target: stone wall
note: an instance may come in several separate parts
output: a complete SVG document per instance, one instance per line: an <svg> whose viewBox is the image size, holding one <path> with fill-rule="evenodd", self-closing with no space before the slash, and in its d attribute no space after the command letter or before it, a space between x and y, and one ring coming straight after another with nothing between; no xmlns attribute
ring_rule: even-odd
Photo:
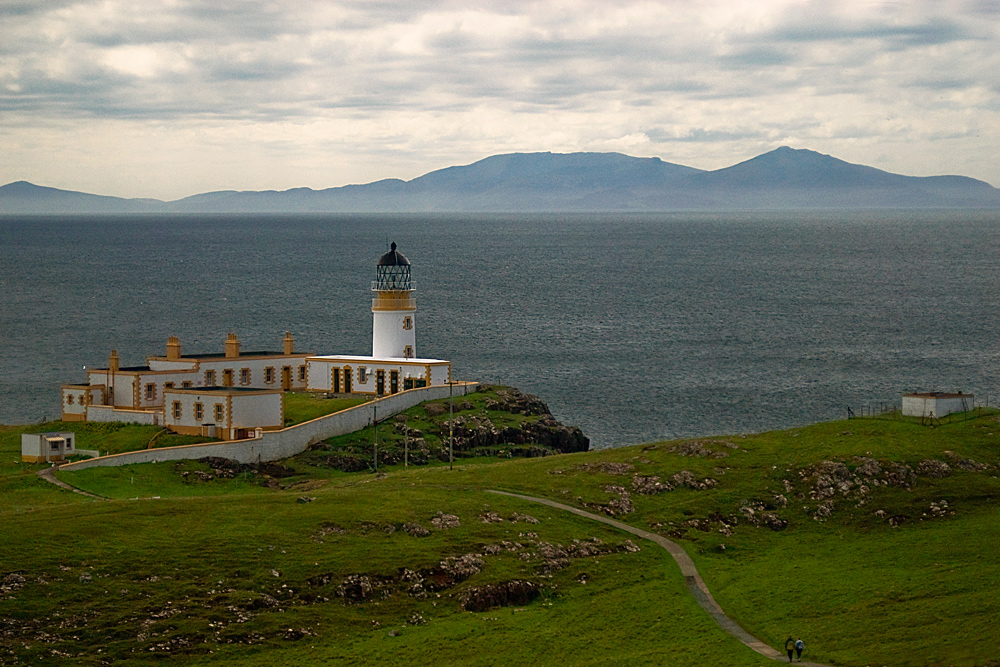
<svg viewBox="0 0 1000 667"><path fill-rule="evenodd" d="M425 401L448 399L450 390L448 385L413 389L385 397L301 424L280 430L264 432L262 437L253 439L150 449L89 459L61 466L61 470L78 470L98 466L113 466L173 460L198 459L211 456L235 460L241 463L250 463L280 460L303 452L312 444L329 438L359 430L372 424L375 418L381 421ZM455 398L476 391L477 383L455 383L452 390Z"/></svg>

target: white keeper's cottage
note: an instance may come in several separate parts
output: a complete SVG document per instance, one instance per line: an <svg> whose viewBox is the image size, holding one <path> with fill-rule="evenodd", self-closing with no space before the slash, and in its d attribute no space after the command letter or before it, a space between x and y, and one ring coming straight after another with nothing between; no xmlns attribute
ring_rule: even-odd
<svg viewBox="0 0 1000 667"><path fill-rule="evenodd" d="M372 287L373 337L372 356L342 355L320 355L295 351L294 338L287 332L280 351L243 351L236 335L230 332L222 354L184 355L178 337L169 337L164 356L149 357L145 366L121 366L116 350L111 351L107 368L87 370L87 383L62 385L62 420L67 421L115 421L161 425L179 433L212 436L227 440L245 438L260 430L275 430L283 427L283 396L285 391L309 391L342 394L387 395L414 388L448 384L451 380L451 363L446 360L416 357L416 310L410 262L393 245L378 261Z"/></svg>

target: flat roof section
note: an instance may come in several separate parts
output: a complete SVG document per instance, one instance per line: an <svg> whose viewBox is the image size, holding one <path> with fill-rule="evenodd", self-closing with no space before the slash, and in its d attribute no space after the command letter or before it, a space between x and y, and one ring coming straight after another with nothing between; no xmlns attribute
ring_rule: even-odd
<svg viewBox="0 0 1000 667"><path fill-rule="evenodd" d="M313 356L309 352L295 352L289 355L279 351L256 351L244 352L240 351L239 357L228 357L233 359L259 357L267 358L276 357L302 357ZM226 359L227 355L224 353L188 354L182 355L175 359L170 359L164 356L159 356L149 357L150 360L166 361L201 360L220 359Z"/></svg>
<svg viewBox="0 0 1000 667"><path fill-rule="evenodd" d="M313 359L331 361L346 361L362 363L378 363L422 365L430 364L451 363L447 360L426 358L414 358L396 357L378 358L367 356L341 355L313 355L308 358Z"/></svg>
<svg viewBox="0 0 1000 667"><path fill-rule="evenodd" d="M164 390L164 393L205 394L218 394L225 395L230 394L234 395L239 394L260 394L283 393L282 389L275 389L244 387L234 387L210 386L209 387L169 388Z"/></svg>

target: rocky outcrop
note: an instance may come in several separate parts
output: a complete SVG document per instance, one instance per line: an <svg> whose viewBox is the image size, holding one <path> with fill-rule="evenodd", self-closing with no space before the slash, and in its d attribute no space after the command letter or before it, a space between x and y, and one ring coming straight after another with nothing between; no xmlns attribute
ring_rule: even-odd
<svg viewBox="0 0 1000 667"><path fill-rule="evenodd" d="M435 529L440 530L455 528L461 525L459 517L455 515L449 514L439 511L431 520L431 524Z"/></svg>
<svg viewBox="0 0 1000 667"><path fill-rule="evenodd" d="M451 405L446 401L435 401L423 404L422 408L426 416L420 415L419 428L413 428L408 415L399 415L379 425L378 466L403 464L405 459L409 465L425 465L434 460L449 461L452 455L456 458L475 456L516 457L542 457L554 454L588 451L590 443L579 427L562 425L552 415L543 401L511 387L479 386L477 392L487 394L479 399L459 398ZM338 440L313 443L303 459L309 464L350 472L374 470L372 437L355 437Z"/></svg>
<svg viewBox="0 0 1000 667"><path fill-rule="evenodd" d="M499 426L486 415L461 415L452 420L450 424L456 450L498 455L503 453L515 455L546 455L552 451L565 453L589 450L589 441L578 427L562 425L551 414L546 404L536 396L524 393L514 388L499 388L494 390L496 398L486 397L485 410L541 418L525 420L518 425ZM437 434L444 438L449 432L449 423L446 419ZM471 409L473 405L465 403L456 406L461 409ZM485 386L482 390L493 391L493 387ZM525 448L526 445L535 445L538 449Z"/></svg>
<svg viewBox="0 0 1000 667"><path fill-rule="evenodd" d="M525 605L538 597L539 593L538 585L531 581L518 579L500 583L468 588L460 597L460 604L465 611L480 612L500 607Z"/></svg>
<svg viewBox="0 0 1000 667"><path fill-rule="evenodd" d="M346 601L359 602L369 598L375 588L374 584L369 577L362 575L348 575L337 588L337 595Z"/></svg>
<svg viewBox="0 0 1000 667"><path fill-rule="evenodd" d="M209 467L211 471L196 470L190 471L182 469L186 462L181 461L176 464L175 468L186 482L209 482L215 479L232 479L239 475L256 480L260 485L275 487L279 486L277 480L298 475L296 471L274 462L266 462L242 464L234 460L218 457L204 457L196 460Z"/></svg>
<svg viewBox="0 0 1000 667"><path fill-rule="evenodd" d="M525 422L519 426L498 426L486 415L457 416L451 423L455 450L459 452L475 451L482 454L501 455L508 452L513 455L544 456L552 451L564 453L585 451L589 450L589 441L578 427L562 425L550 415L533 422ZM449 435L447 420L437 434L443 439L447 439ZM538 446L533 449L525 445Z"/></svg>
<svg viewBox="0 0 1000 667"><path fill-rule="evenodd" d="M600 461L602 462L580 464L578 467L579 470L600 472L613 475L623 475L628 473L634 471L635 467L632 463L622 462Z"/></svg>
<svg viewBox="0 0 1000 667"><path fill-rule="evenodd" d="M930 477L939 478L948 477L951 473L951 467L945 462L937 460L924 460L919 463L917 473L919 475L925 475Z"/></svg>
<svg viewBox="0 0 1000 667"><path fill-rule="evenodd" d="M419 524L415 523L403 523L402 529L409 534L416 537L425 537L430 536L431 532Z"/></svg>
<svg viewBox="0 0 1000 667"><path fill-rule="evenodd" d="M670 448L668 451L681 456L704 458L708 457L713 458L725 458L729 456L729 453L711 448L717 446L723 446L733 449L738 449L738 446L733 443L726 441L713 441L693 441L682 443Z"/></svg>
<svg viewBox="0 0 1000 667"><path fill-rule="evenodd" d="M984 472L992 468L989 464L979 463L971 459L963 457L951 451L946 450L942 453L950 460L952 466L961 470L971 472Z"/></svg>

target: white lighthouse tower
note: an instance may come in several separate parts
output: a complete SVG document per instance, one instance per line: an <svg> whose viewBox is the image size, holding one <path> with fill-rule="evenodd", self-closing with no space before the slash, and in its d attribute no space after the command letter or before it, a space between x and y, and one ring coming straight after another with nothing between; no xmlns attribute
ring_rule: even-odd
<svg viewBox="0 0 1000 667"><path fill-rule="evenodd" d="M413 297L414 287L411 278L410 263L404 255L397 251L395 241L388 252L381 256L377 263L376 278L372 283L372 290L375 294L372 304L373 320L373 340L372 357L377 358L402 358L411 359L416 357L415 332L415 301Z"/></svg>

